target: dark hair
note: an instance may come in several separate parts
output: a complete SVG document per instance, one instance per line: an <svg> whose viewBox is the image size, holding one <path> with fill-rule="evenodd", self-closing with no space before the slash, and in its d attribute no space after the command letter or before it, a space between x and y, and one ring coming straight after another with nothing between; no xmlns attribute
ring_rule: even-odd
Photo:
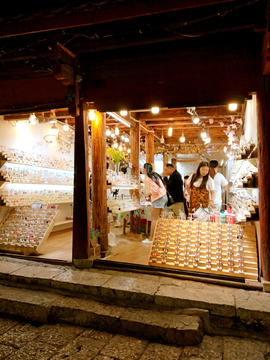
<svg viewBox="0 0 270 360"><path fill-rule="evenodd" d="M174 166L172 164L168 163L164 166L174 168Z"/></svg>
<svg viewBox="0 0 270 360"><path fill-rule="evenodd" d="M212 178L214 179L214 178L216 174L215 170L214 170L218 165L218 161L216 160L211 160L209 164L210 165L210 169L209 173Z"/></svg>
<svg viewBox="0 0 270 360"><path fill-rule="evenodd" d="M152 165L150 163L146 163L142 166L144 167L146 171L146 175L151 179L160 187L161 187L160 184L160 179L163 184L163 179L161 177L158 173L154 172L153 171Z"/></svg>
<svg viewBox="0 0 270 360"><path fill-rule="evenodd" d="M189 177L189 175L186 175L185 177L184 175L184 179L188 179Z"/></svg>
<svg viewBox="0 0 270 360"><path fill-rule="evenodd" d="M199 165L195 174L193 174L190 184L190 188L192 188L193 184L200 176L200 168L205 166L209 167L209 166L208 162L202 161ZM200 189L206 189L206 184L208 180L209 176L209 171L208 174L204 176L202 182L200 186Z"/></svg>

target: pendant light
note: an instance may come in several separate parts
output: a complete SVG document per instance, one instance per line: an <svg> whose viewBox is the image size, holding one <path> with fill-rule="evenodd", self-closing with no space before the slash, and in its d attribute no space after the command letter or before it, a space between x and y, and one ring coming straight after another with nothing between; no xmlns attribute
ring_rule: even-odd
<svg viewBox="0 0 270 360"><path fill-rule="evenodd" d="M158 114L159 112L159 107L152 107L151 110L153 114Z"/></svg>
<svg viewBox="0 0 270 360"><path fill-rule="evenodd" d="M122 152L123 148L121 142L118 148L120 152L121 150Z"/></svg>
<svg viewBox="0 0 270 360"><path fill-rule="evenodd" d="M110 136L111 134L111 132L109 128L107 128L106 131L106 136Z"/></svg>
<svg viewBox="0 0 270 360"><path fill-rule="evenodd" d="M201 135L202 139L205 139L207 136L207 134L203 126L202 128Z"/></svg>
<svg viewBox="0 0 270 360"><path fill-rule="evenodd" d="M69 127L67 119L66 118L65 123L63 127L64 132L65 131L69 131Z"/></svg>
<svg viewBox="0 0 270 360"><path fill-rule="evenodd" d="M115 135L119 135L119 129L117 125L116 124L115 131Z"/></svg>
<svg viewBox="0 0 270 360"><path fill-rule="evenodd" d="M57 136L59 131L55 124L54 123L50 130L50 135L54 135Z"/></svg>
<svg viewBox="0 0 270 360"><path fill-rule="evenodd" d="M33 125L37 124L36 123L36 119L37 120L36 116L34 113L30 115L28 122L28 124Z"/></svg>
<svg viewBox="0 0 270 360"><path fill-rule="evenodd" d="M127 116L127 110L121 110L120 113L121 116Z"/></svg>
<svg viewBox="0 0 270 360"><path fill-rule="evenodd" d="M185 137L183 132L182 130L182 134L180 138L180 142L183 143L185 142Z"/></svg>
<svg viewBox="0 0 270 360"><path fill-rule="evenodd" d="M172 126L170 126L168 132L168 136L172 136Z"/></svg>
<svg viewBox="0 0 270 360"><path fill-rule="evenodd" d="M194 124L198 124L200 122L200 118L196 115L193 115L192 117L192 121Z"/></svg>

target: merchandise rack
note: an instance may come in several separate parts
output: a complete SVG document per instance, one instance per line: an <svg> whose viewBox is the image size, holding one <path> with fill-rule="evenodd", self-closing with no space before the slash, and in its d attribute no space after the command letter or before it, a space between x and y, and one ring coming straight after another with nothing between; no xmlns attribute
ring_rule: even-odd
<svg viewBox="0 0 270 360"><path fill-rule="evenodd" d="M186 220L170 219L166 219L160 218L157 223L154 235L154 240L151 247L148 265L153 266L208 273L238 277L256 281L258 280L258 269L257 250L255 226L248 226L225 224L220 224L220 235L218 235L218 224ZM240 230L242 237L241 253L239 256L239 243L238 236ZM229 244L228 235L231 231L231 245ZM196 237L200 228L200 238ZM220 256L217 255L220 251Z"/></svg>
<svg viewBox="0 0 270 360"><path fill-rule="evenodd" d="M21 214L18 214L18 208L12 208L8 213L3 221L0 226L0 232L7 230L3 239L0 238L0 250L7 251L15 253L19 253L25 255L39 254L43 245L45 243L51 232L60 213L57 209L54 214L44 227L42 233L42 238L37 242L33 241L32 243L30 240L32 238L28 238L18 240L15 235L16 233L20 232L19 228L23 226L18 221L12 231L9 226L6 226L8 221L13 217L21 217ZM36 231L34 224L27 230L30 232ZM31 208L32 207L23 207L30 212ZM28 216L27 216L28 220L32 220ZM36 215L35 220L38 219ZM38 210L36 213L38 214ZM9 233L9 235L6 234Z"/></svg>

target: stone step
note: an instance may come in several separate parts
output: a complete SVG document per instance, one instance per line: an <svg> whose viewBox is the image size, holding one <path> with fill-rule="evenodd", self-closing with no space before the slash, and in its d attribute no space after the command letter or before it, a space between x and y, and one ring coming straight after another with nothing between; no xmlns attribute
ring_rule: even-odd
<svg viewBox="0 0 270 360"><path fill-rule="evenodd" d="M199 344L202 341L204 333L203 323L200 317L173 313L118 306L100 303L94 300L63 296L58 294L37 290L23 289L0 285L0 313L42 323L49 322L59 322L87 327L103 331L132 336L144 339L182 346Z"/></svg>

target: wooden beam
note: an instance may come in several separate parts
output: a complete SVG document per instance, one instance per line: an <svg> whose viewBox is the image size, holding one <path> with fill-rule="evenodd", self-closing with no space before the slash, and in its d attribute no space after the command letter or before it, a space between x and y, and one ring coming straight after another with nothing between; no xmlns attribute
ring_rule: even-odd
<svg viewBox="0 0 270 360"><path fill-rule="evenodd" d="M108 236L107 209L107 197L106 174L106 125L105 114L95 112L95 120L92 121L91 131L92 139L92 184L93 188L92 192L93 196L92 203L92 223L94 228L101 230L101 236L99 240L101 248L101 256L104 258L109 247L108 242Z"/></svg>
<svg viewBox="0 0 270 360"><path fill-rule="evenodd" d="M127 19L173 11L214 4L232 2L233 0L161 0L163 1L149 0L147 1L140 0L133 2L122 3L114 6L105 6L95 11L77 12L73 11L66 15L56 15L49 17L41 17L30 20L22 20L15 24L6 24L1 26L0 33L0 38L15 36L47 31L76 27L93 25L106 22Z"/></svg>
<svg viewBox="0 0 270 360"><path fill-rule="evenodd" d="M56 43L54 46L54 56L57 61L68 65L73 68L74 67L75 55L68 49L64 46L58 42L56 42Z"/></svg>
<svg viewBox="0 0 270 360"><path fill-rule="evenodd" d="M80 102L79 100L80 115L76 117L75 136L75 150L74 196L73 230L73 259L88 259L90 255L90 204L89 181L89 171L88 148L88 122L82 90L80 90Z"/></svg>
<svg viewBox="0 0 270 360"><path fill-rule="evenodd" d="M270 75L262 76L261 83L261 87L258 93L258 121L257 125L258 129L258 147L259 169L258 167L259 175L259 200L260 222L260 255L262 275L265 281L270 281L270 195L270 184L269 180L270 172L269 166L270 160L270 124L269 120L270 116Z"/></svg>
<svg viewBox="0 0 270 360"><path fill-rule="evenodd" d="M54 74L54 76L57 80L61 80L64 85L73 85L74 83L74 68L66 64L58 64L60 65L55 65L53 70Z"/></svg>
<svg viewBox="0 0 270 360"><path fill-rule="evenodd" d="M269 75L270 73L270 33L268 30L265 34L263 42L262 61L262 69L263 75Z"/></svg>

